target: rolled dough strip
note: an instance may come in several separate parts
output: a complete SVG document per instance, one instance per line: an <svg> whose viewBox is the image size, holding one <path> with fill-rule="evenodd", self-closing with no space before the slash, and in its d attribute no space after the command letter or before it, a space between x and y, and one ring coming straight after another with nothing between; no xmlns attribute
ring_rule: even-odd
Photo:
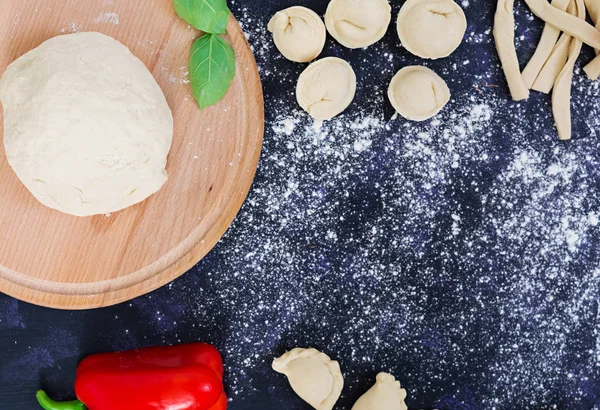
<svg viewBox="0 0 600 410"><path fill-rule="evenodd" d="M560 140L571 140L571 90L574 66L577 59L581 52L582 44L580 40L573 38L569 48L569 57L558 77L555 84L552 99L552 106L555 122ZM576 0L577 17L585 21L586 15L585 5L583 0Z"/></svg>
<svg viewBox="0 0 600 410"><path fill-rule="evenodd" d="M529 96L529 89L525 83L521 74L517 55L514 43L514 34L515 26L513 12L514 0L498 0L495 16L493 33L497 50L508 84L512 98L516 101L527 99Z"/></svg>
<svg viewBox="0 0 600 410"><path fill-rule="evenodd" d="M548 94L552 90L557 78L567 61L569 53L569 48L573 37L565 33L563 33L552 51L552 52L535 81L532 87L533 90ZM567 11L570 15L576 15L577 11L575 0L571 0Z"/></svg>
<svg viewBox="0 0 600 410"><path fill-rule="evenodd" d="M600 29L600 0L585 0L586 7L592 21L596 26L597 29ZM583 68L589 79L593 80L597 80L600 76L600 58L597 57L589 63ZM596 56L600 53L600 49L595 49Z"/></svg>
<svg viewBox="0 0 600 410"><path fill-rule="evenodd" d="M532 86L533 90L547 94L549 94L552 89L557 78L567 61L569 53L569 48L573 37L565 33L563 33L552 51L552 53Z"/></svg>
<svg viewBox="0 0 600 410"><path fill-rule="evenodd" d="M553 6L545 0L525 0L532 12L547 23L551 24L560 30L595 48L600 49L600 31L590 24Z"/></svg>
<svg viewBox="0 0 600 410"><path fill-rule="evenodd" d="M585 0L585 3L588 14L590 17L596 28L596 29L600 30L600 0ZM600 53L600 49L594 49L597 55Z"/></svg>
<svg viewBox="0 0 600 410"><path fill-rule="evenodd" d="M549 24L546 24L544 28L538 45L532 57L524 69L522 73L523 78L527 87L531 89L534 82L540 73L544 65L550 56L556 44L560 34L560 30ZM570 0L553 0L552 3L553 6L562 10L566 10L569 4Z"/></svg>
<svg viewBox="0 0 600 410"><path fill-rule="evenodd" d="M600 54L599 56L595 57L591 62L586 65L583 69L586 74L590 80L594 81L597 80L600 76Z"/></svg>

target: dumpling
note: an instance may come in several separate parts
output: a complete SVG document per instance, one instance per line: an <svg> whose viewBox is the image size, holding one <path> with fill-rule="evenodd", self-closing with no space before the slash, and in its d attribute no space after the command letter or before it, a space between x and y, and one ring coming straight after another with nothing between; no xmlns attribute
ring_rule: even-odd
<svg viewBox="0 0 600 410"><path fill-rule="evenodd" d="M376 384L359 399L352 408L352 410L408 410L404 401L407 395L406 390L401 388L400 384L392 375L385 373L379 373L376 378Z"/></svg>
<svg viewBox="0 0 600 410"><path fill-rule="evenodd" d="M351 66L344 60L334 57L326 57L311 64L302 72L298 80L296 91L297 100L300 106L314 118L318 120L329 120L341 113L350 105L354 98L356 90L356 76Z"/></svg>
<svg viewBox="0 0 600 410"><path fill-rule="evenodd" d="M315 349L307 349L297 348L288 352L279 358L275 359L272 366L274 370L287 376L292 388L298 396L317 410L332 410L335 404L340 397L344 382L338 362L332 360L325 354L320 352Z"/></svg>
<svg viewBox="0 0 600 410"><path fill-rule="evenodd" d="M307 8L299 6L294 6L278 12L274 16L268 24L268 29L273 35L276 46L283 56L292 61L304 63L314 60L322 51L324 47L326 39L326 31L324 23L318 15L313 11Z"/></svg>

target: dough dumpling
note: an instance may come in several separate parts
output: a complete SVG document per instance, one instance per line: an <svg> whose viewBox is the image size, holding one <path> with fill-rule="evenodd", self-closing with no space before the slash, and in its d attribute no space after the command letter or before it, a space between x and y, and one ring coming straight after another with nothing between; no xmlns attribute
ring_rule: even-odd
<svg viewBox="0 0 600 410"><path fill-rule="evenodd" d="M360 398L351 409L354 410L408 410L404 401L407 395L406 390L401 388L400 384L392 375L385 373L380 373L377 376L375 385Z"/></svg>
<svg viewBox="0 0 600 410"><path fill-rule="evenodd" d="M283 56L289 60L302 63L314 60L322 51L325 44L326 36L326 31L324 23L316 13L309 9L304 7L296 6L277 12L268 24L268 29L273 35L274 41L276 46Z"/></svg>
<svg viewBox="0 0 600 410"><path fill-rule="evenodd" d="M4 110L4 141L8 161L18 177L34 196L44 205L75 216L88 216L119 211L144 200L159 190L167 180L166 163L173 136L173 118L163 92L145 65L122 44L109 36L92 32L81 32L52 38L19 58L8 67L0 82L0 97Z"/></svg>
<svg viewBox="0 0 600 410"><path fill-rule="evenodd" d="M328 31L339 43L346 47L353 49L366 47L373 44L378 41L384 36L391 21L391 7L386 0L332 0L329 4L325 17L325 23Z"/></svg>
<svg viewBox="0 0 600 410"><path fill-rule="evenodd" d="M397 22L398 35L403 46L413 54L426 59L436 59L449 56L462 42L467 26L466 18L462 9L452 0L407 0L400 10Z"/></svg>
<svg viewBox="0 0 600 410"><path fill-rule="evenodd" d="M428 68L421 66L407 66L402 69L393 77L388 90L388 96L393 106L400 115L407 119L417 121L424 121L434 116L446 105L450 98L450 92L444 80L434 72Z"/></svg>
<svg viewBox="0 0 600 410"><path fill-rule="evenodd" d="M326 355L314 349L308 349L296 348L285 354L279 358L275 359L272 366L274 370L287 376L292 388L298 396L317 410L331 410L339 398L342 391L344 382L339 365L337 361L333 361Z"/></svg>
<svg viewBox="0 0 600 410"><path fill-rule="evenodd" d="M313 63L300 75L297 86L296 92L299 105L315 119L323 120L327 120L332 118L344 111L350 104L355 96L356 88L356 76L351 66L345 61L341 59L333 57L329 57L317 61Z"/></svg>

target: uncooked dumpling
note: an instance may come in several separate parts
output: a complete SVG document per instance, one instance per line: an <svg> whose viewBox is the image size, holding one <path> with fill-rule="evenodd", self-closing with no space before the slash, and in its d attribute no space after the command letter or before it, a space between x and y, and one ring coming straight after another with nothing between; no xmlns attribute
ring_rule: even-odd
<svg viewBox="0 0 600 410"><path fill-rule="evenodd" d="M375 385L358 400L351 410L408 410L404 401L407 395L406 390L401 388L400 384L392 375L385 373L380 373L377 376Z"/></svg>
<svg viewBox="0 0 600 410"><path fill-rule="evenodd" d="M4 110L4 142L9 163L19 178L34 196L44 205L72 215L85 216L115 212L144 200L160 189L167 179L165 168L173 136L173 118L163 92L145 65L117 40L99 33L83 32L53 38L19 58L8 67L0 82L0 97Z"/></svg>
<svg viewBox="0 0 600 410"><path fill-rule="evenodd" d="M373 44L378 41L384 36L391 21L391 7L386 0L332 0L329 4L325 17L325 21L327 29L332 36L341 44L346 47L353 49L366 47Z"/></svg>
<svg viewBox="0 0 600 410"><path fill-rule="evenodd" d="M467 26L466 18L462 9L452 0L408 0L401 8L397 22L398 35L402 44L409 52L423 58L432 59L447 57L459 46L463 39Z"/></svg>
<svg viewBox="0 0 600 410"><path fill-rule="evenodd" d="M395 75L390 84L388 91L388 96L392 104L398 113L405 118L416 121L423 121L432 117L438 113L446 104L450 98L450 92L444 80L434 72L428 68L421 66L407 66L402 69Z"/></svg>
<svg viewBox="0 0 600 410"><path fill-rule="evenodd" d="M322 52L326 38L326 31L324 23L316 13L309 9L304 7L296 6L277 12L268 24L268 29L273 35L276 46L283 56L292 61L301 63L313 61Z"/></svg>
<svg viewBox="0 0 600 410"><path fill-rule="evenodd" d="M341 59L333 57L329 57L317 61L312 64L300 75L297 86L296 92L298 102L302 108L308 112L313 118L321 120L327 120L332 118L339 114L347 108L353 100L356 89L356 76L351 66L345 61Z"/></svg>
<svg viewBox="0 0 600 410"><path fill-rule="evenodd" d="M337 361L333 361L326 355L314 349L308 349L296 348L280 357L274 361L272 366L274 370L287 376L291 386L297 395L317 410L331 410L340 397L344 382L339 365Z"/></svg>

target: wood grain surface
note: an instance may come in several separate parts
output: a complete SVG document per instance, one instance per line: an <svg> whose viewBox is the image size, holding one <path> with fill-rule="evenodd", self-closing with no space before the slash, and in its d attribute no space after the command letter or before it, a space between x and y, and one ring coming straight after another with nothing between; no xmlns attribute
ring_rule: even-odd
<svg viewBox="0 0 600 410"><path fill-rule="evenodd" d="M187 65L191 43L201 34L176 16L171 0L3 0L0 16L0 74L15 59L53 36L79 31L96 31L112 36L130 48L148 67L165 93L175 119L174 139L167 166L169 180L161 191L142 203L112 215L78 218L44 207L23 186L6 161L4 146L0 143L0 291L35 304L64 309L81 309L107 306L131 299L164 285L188 270L210 251L230 225L249 191L261 151L264 126L262 90L255 61L244 35L234 18L230 19L226 39L235 49L237 60L237 74L227 95L218 105L201 111L197 107L186 79Z"/></svg>

